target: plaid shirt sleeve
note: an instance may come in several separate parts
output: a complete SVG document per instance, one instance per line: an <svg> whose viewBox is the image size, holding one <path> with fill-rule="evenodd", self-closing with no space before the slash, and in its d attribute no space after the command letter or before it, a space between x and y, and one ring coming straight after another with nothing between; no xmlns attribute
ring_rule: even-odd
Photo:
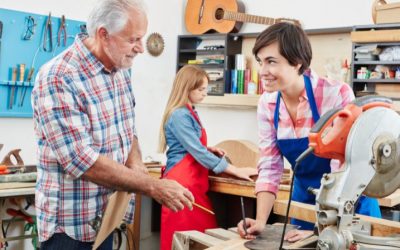
<svg viewBox="0 0 400 250"><path fill-rule="evenodd" d="M267 102L267 95L266 93L261 96L258 106L257 114L259 137L259 145L260 157L258 165L258 177L255 190L256 193L263 191L271 192L275 195L278 191L280 181L283 171L284 165L282 156L276 143L277 139L276 130L273 123L273 111L276 106Z"/></svg>
<svg viewBox="0 0 400 250"><path fill-rule="evenodd" d="M81 112L84 106L80 104L79 97L70 86L68 83L68 77L65 76L61 79L55 76L48 76L44 79L41 78L39 95L35 96L34 104L39 114L38 125L42 127L42 136L46 138L46 142L57 157L60 164L67 173L75 178L79 177L95 163L99 155L99 149L93 145L93 140L89 133L90 129L90 124L86 116L85 112Z"/></svg>

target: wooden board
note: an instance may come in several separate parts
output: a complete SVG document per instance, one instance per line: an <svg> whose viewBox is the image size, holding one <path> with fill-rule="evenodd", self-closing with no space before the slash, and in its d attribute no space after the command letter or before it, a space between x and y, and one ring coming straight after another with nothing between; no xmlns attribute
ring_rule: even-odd
<svg viewBox="0 0 400 250"><path fill-rule="evenodd" d="M173 237L173 241L172 250L198 250L202 249L211 250L245 250L249 249L245 246L246 242L250 242L252 241L241 238L237 233L237 228L231 228L227 230L220 228L214 229L209 229L202 233L198 231L190 231L176 232ZM289 245L285 245L284 249L295 249L303 247L309 244L313 241L316 242L316 237L312 237ZM276 232L273 240L276 244L280 242L280 232ZM268 232L273 229L274 225L268 225L269 231L264 232ZM274 249L264 248L267 250L276 250ZM268 243L273 239L269 239L266 243ZM279 229L281 231L281 225Z"/></svg>
<svg viewBox="0 0 400 250"><path fill-rule="evenodd" d="M214 146L222 149L226 152L226 156L231 160L232 164L238 167L252 167L256 168L258 163L259 157L259 153L258 146L253 143L249 141L243 140L227 140L219 143Z"/></svg>
<svg viewBox="0 0 400 250"><path fill-rule="evenodd" d="M9 183L0 183L0 190L8 189L23 188L35 187L36 186L36 182L13 182Z"/></svg>
<svg viewBox="0 0 400 250"><path fill-rule="evenodd" d="M395 192L388 196L380 199L378 201L380 206L389 207L393 207L399 204L400 204L400 189L399 189L395 191Z"/></svg>
<svg viewBox="0 0 400 250"><path fill-rule="evenodd" d="M92 249L97 249L101 244L111 233L115 228L119 226L126 212L129 202L131 198L131 194L126 192L121 191L117 191L110 196L106 209L103 216L100 229L98 233L94 244Z"/></svg>
<svg viewBox="0 0 400 250"><path fill-rule="evenodd" d="M381 30L361 31L355 31L351 32L351 38L352 42L358 43L379 42L396 42L400 41L400 30L396 30L392 29L393 30Z"/></svg>
<svg viewBox="0 0 400 250"><path fill-rule="evenodd" d="M391 220L380 219L362 215L356 214L360 219L371 223L372 231L372 236L387 236L396 234L400 234L400 222L390 221ZM316 219L315 207L316 206L292 201L289 215L290 217L310 222L315 223ZM287 201L280 200L276 200L274 204L273 212L276 214L285 216L286 212L287 206Z"/></svg>

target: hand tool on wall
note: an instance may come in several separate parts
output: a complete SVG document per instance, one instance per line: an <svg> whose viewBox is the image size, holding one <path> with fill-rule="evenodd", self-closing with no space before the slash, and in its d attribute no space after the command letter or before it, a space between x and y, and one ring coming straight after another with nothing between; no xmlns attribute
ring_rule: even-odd
<svg viewBox="0 0 400 250"><path fill-rule="evenodd" d="M25 86L22 91L19 102L19 106L22 107L23 105L26 94L28 88L31 84L32 77L34 72L34 68L32 68L34 67L30 68L26 81L26 84L27 82L28 86Z"/></svg>
<svg viewBox="0 0 400 250"><path fill-rule="evenodd" d="M26 30L22 38L24 39L22 40L31 40L35 32L36 22L33 16L29 16L27 17L25 22L26 26Z"/></svg>
<svg viewBox="0 0 400 250"><path fill-rule="evenodd" d="M52 24L51 17L51 13L50 11L48 17L46 21L44 34L43 43L43 50L47 52L52 52L53 48L52 39ZM49 39L49 48L47 48L47 39Z"/></svg>
<svg viewBox="0 0 400 250"><path fill-rule="evenodd" d="M63 44L64 48L66 46L67 40L66 24L65 21L65 15L62 15L61 17L61 21L60 26L58 31L57 40L57 46L60 47L61 45L61 37L62 33L64 33Z"/></svg>
<svg viewBox="0 0 400 250"><path fill-rule="evenodd" d="M17 68L12 68L12 78L10 84L10 91L9 98L8 109L12 109L13 104L14 102L15 88L17 76Z"/></svg>

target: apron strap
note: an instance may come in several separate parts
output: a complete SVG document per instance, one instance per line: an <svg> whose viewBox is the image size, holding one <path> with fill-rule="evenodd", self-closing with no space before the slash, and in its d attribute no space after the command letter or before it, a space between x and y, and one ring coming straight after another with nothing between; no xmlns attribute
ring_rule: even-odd
<svg viewBox="0 0 400 250"><path fill-rule="evenodd" d="M312 89L312 85L309 77L305 75L303 75L305 84L306 93L309 100L309 102L312 113L314 124L318 121L320 117ZM278 129L279 115L280 101L281 97L281 93L282 92L278 91L276 106L274 113L274 126L277 131Z"/></svg>
<svg viewBox="0 0 400 250"><path fill-rule="evenodd" d="M186 104L186 106L187 108L195 119L197 121L201 128L203 128L199 118L197 114L196 114L191 106L192 105Z"/></svg>

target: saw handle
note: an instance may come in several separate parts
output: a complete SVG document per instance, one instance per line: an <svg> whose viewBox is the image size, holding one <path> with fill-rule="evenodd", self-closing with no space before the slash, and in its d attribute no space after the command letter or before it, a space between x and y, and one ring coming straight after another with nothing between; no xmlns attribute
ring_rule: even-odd
<svg viewBox="0 0 400 250"><path fill-rule="evenodd" d="M338 108L336 109L334 109L330 110L321 117L320 118L316 124L311 128L310 133L316 133L320 132L323 127L327 124L328 124L327 121L338 112L341 110Z"/></svg>
<svg viewBox="0 0 400 250"><path fill-rule="evenodd" d="M322 116L319 120L313 127L310 132L309 139L309 147L314 148L314 154L321 157L328 158L339 159L342 163L344 160L344 155L347 138L348 133L353 123L356 118L350 110L344 109L333 109ZM336 119L335 123L332 122Z"/></svg>

